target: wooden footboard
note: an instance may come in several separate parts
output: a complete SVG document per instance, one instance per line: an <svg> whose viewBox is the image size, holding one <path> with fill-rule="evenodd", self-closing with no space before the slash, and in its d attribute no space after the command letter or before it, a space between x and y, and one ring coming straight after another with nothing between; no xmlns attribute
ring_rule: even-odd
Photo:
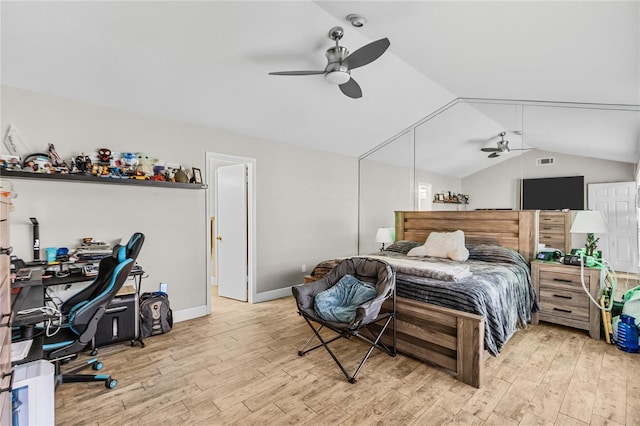
<svg viewBox="0 0 640 426"><path fill-rule="evenodd" d="M481 388L483 377L483 362L485 321L482 316L467 313L405 298L397 297L397 318L396 322L397 332L397 347L398 351L442 368L452 373L461 381L477 388ZM384 339L385 343L390 344L392 332L390 329L386 334ZM391 301L386 301L385 309L392 309Z"/></svg>

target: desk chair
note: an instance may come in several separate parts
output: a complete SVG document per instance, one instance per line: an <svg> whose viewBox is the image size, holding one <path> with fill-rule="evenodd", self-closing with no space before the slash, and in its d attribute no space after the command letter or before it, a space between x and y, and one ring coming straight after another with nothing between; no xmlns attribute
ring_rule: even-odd
<svg viewBox="0 0 640 426"><path fill-rule="evenodd" d="M114 388L118 383L108 375L92 375L74 374L82 369L90 366L95 370L100 370L103 364L96 359L91 359L87 363L64 374L60 374L60 363L74 358L91 343L96 333L99 320L103 316L108 305L127 279L135 260L127 257L127 251L125 246L116 246L112 255L101 260L98 275L92 284L93 291L87 299L79 301L69 309L67 321L54 336L46 337L43 347L44 358L55 363L57 383L103 381L108 388Z"/></svg>
<svg viewBox="0 0 640 426"><path fill-rule="evenodd" d="M135 262L141 249L145 239L144 233L136 232L130 238L126 245L127 257L133 259Z"/></svg>
<svg viewBox="0 0 640 426"><path fill-rule="evenodd" d="M299 315L303 317L313 333L297 355L302 356L323 346L351 384L355 383L358 374L374 350L378 349L393 357L396 357L396 328L395 273L389 264L380 260L361 257L355 257L344 260L321 279L310 283L292 287L292 291L297 305ZM350 339L355 336L368 344L368 350L353 373L349 373L328 345L341 338ZM372 293L372 298L355 304L346 303L350 295L356 294L362 286L372 288L367 292ZM329 300L337 301L329 310L331 314L327 316L327 310L322 310L316 299L320 299L319 293L328 291L331 295ZM388 347L382 341L382 336L391 324L391 343ZM387 299L391 300L391 311L381 312L382 305ZM330 338L324 336L320 333L325 328L337 334ZM316 338L320 343L315 346L309 347ZM344 315L345 311L356 313L352 316ZM349 289L343 284L348 282L352 283ZM350 316L352 320L346 320L344 316Z"/></svg>
<svg viewBox="0 0 640 426"><path fill-rule="evenodd" d="M63 315L68 315L69 311L79 303L86 300L92 299L100 293L100 288L97 284L99 283L99 277L104 274L101 270L104 264L100 261L98 274L93 282L86 287L70 297L60 306L60 310ZM126 257L132 259L134 265L145 239L144 234L136 232L130 238L126 245L124 246L126 250ZM105 263L105 267L109 267L111 266Z"/></svg>

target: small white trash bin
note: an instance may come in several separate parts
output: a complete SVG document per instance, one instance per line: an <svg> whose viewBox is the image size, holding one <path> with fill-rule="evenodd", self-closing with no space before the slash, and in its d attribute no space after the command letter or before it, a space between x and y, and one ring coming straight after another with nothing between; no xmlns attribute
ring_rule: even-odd
<svg viewBox="0 0 640 426"><path fill-rule="evenodd" d="M39 360L15 366L12 390L12 426L41 425L55 425L55 407L54 396L55 390L54 365L50 362L43 360Z"/></svg>

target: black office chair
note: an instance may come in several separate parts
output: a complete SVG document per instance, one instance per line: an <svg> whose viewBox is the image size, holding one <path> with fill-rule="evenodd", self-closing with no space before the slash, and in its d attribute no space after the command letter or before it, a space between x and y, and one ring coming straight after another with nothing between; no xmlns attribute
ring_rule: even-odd
<svg viewBox="0 0 640 426"><path fill-rule="evenodd" d="M108 305L127 279L135 260L127 257L127 250L125 246L115 246L113 255L102 259L100 263L98 275L92 284L95 288L91 296L84 300L78 302L68 310L67 321L54 336L46 337L43 347L44 358L55 363L57 383L103 381L106 387L113 388L117 385L117 381L108 375L102 374L95 375L75 374L83 368L91 367L95 370L102 370L102 363L95 358L89 360L81 366L61 374L60 369L60 364L73 358L91 343L96 333L99 320L103 316Z"/></svg>
<svg viewBox="0 0 640 426"><path fill-rule="evenodd" d="M99 271L94 281L83 289L71 296L63 302L59 308L63 316L67 316L70 310L78 304L83 301L95 298L101 291L99 286L97 285L99 277L103 274L101 270L103 266L102 261L99 265ZM145 239L144 234L137 232L132 235L127 243L124 247L126 248L126 257L132 259L134 265ZM104 265L108 268L112 266L109 264Z"/></svg>
<svg viewBox="0 0 640 426"><path fill-rule="evenodd" d="M356 377L375 348L396 357L396 329L395 274L390 265L383 261L369 258L355 257L343 261L322 278L312 283L291 287L298 308L298 312L314 332L297 355L302 356L320 347L324 347L342 371L350 383L356 383ZM337 289L339 282L348 275L357 280L348 291L352 294L358 291L357 286L362 286L363 281L374 298L354 306L337 306L329 312L318 312L316 308L320 309L315 299L322 292L333 288ZM354 336L368 343L368 350L353 374L348 373L329 346L330 343L341 338L349 339ZM382 341L382 336L392 323L391 343L388 347ZM325 327L338 335L328 340L319 333ZM352 312L353 308L356 312L351 321L342 321L343 312ZM392 302L390 311L381 312L382 304L390 298ZM321 344L308 348L315 337ZM371 286L375 287L375 293L371 290ZM318 328L313 324L319 324ZM339 295L336 299L343 297Z"/></svg>
<svg viewBox="0 0 640 426"><path fill-rule="evenodd" d="M135 232L130 238L126 245L127 253L127 258L132 258L135 262L138 256L144 242L145 238L144 234L139 232Z"/></svg>

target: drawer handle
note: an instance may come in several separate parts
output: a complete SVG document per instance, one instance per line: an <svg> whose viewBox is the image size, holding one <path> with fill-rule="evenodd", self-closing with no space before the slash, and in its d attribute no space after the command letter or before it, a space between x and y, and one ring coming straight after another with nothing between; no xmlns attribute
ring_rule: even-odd
<svg viewBox="0 0 640 426"><path fill-rule="evenodd" d="M567 279L555 278L552 280L565 283L571 283L574 281Z"/></svg>
<svg viewBox="0 0 640 426"><path fill-rule="evenodd" d="M551 230L554 228L548 227L544 227L543 230Z"/></svg>
<svg viewBox="0 0 640 426"><path fill-rule="evenodd" d="M0 393L13 391L12 390L14 375L14 370L10 370L12 371L9 373L4 373L2 378L4 379L5 377L10 375L9 386L5 388L0 388Z"/></svg>
<svg viewBox="0 0 640 426"><path fill-rule="evenodd" d="M556 311L562 312L565 313L572 313L572 311L570 310L563 309L554 307L553 309Z"/></svg>
<svg viewBox="0 0 640 426"><path fill-rule="evenodd" d="M12 253L13 249L14 248L10 246L8 247L0 247L0 254L5 255L9 255Z"/></svg>
<svg viewBox="0 0 640 426"><path fill-rule="evenodd" d="M0 323L0 327L11 327L11 313L4 313L0 318L1 319L8 318L6 322L2 323Z"/></svg>
<svg viewBox="0 0 640 426"><path fill-rule="evenodd" d="M572 299L572 296L563 295L555 294L552 296L564 299Z"/></svg>

